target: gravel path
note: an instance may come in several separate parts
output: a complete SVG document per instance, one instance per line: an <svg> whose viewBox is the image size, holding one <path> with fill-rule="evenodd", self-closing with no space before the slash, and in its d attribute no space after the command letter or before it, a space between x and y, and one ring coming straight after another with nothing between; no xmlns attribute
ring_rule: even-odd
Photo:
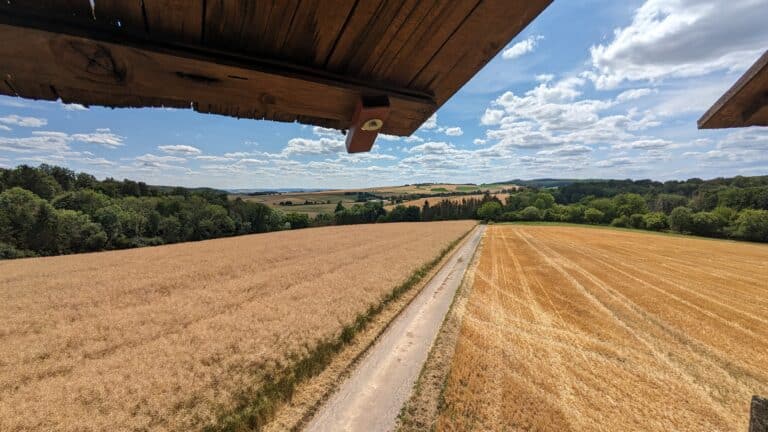
<svg viewBox="0 0 768 432"><path fill-rule="evenodd" d="M468 239L411 303L391 324L378 341L358 364L349 377L321 408L307 426L305 431L389 431L394 428L399 411L409 396L450 305L486 227L481 225L477 227Z"/></svg>

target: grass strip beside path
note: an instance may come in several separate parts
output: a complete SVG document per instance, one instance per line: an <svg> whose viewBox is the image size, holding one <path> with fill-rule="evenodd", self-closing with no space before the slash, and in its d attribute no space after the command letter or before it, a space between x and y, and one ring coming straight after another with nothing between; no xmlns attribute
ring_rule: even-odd
<svg viewBox="0 0 768 432"><path fill-rule="evenodd" d="M364 312L359 314L353 322L343 327L338 336L321 341L304 356L294 358L292 363L275 374L265 377L264 383L251 394L241 396L237 399L243 401L230 412L222 415L217 422L204 428L204 432L237 432L249 430L261 430L274 416L280 406L289 402L300 384L321 373L330 363L335 355L348 345L352 343L356 335L363 331L372 320L388 306L419 283L476 227L474 227L442 249L434 259L418 268L403 282L386 295L376 304L371 306Z"/></svg>

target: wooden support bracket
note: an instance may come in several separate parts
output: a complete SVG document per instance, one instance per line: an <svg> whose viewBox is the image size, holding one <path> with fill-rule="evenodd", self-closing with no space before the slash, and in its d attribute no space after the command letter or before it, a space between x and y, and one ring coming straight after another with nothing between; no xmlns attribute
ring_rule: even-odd
<svg viewBox="0 0 768 432"><path fill-rule="evenodd" d="M368 97L364 96L358 100L356 107L346 139L346 146L348 153L368 152L372 147L379 132L381 130L389 116L390 110L389 98L385 96Z"/></svg>

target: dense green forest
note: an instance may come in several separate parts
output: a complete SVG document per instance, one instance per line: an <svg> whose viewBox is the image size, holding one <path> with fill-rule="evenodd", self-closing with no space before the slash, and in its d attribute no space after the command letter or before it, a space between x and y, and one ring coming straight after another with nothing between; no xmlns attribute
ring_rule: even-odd
<svg viewBox="0 0 768 432"><path fill-rule="evenodd" d="M0 258L54 255L145 246L315 226L386 222L479 219L491 221L546 221L610 225L662 231L666 230L705 236L768 242L768 176L723 178L708 180L694 179L664 182L621 180L565 181L558 187L533 187L511 193L504 203L490 195L456 201L446 200L431 206L426 201L422 207L400 205L387 212L378 199L345 207L340 202L332 214L320 214L313 218L301 213L280 211L262 204L229 198L226 192L204 188L157 187L129 180L97 179L92 175L50 165L22 166L11 169L0 169ZM545 184L558 184L555 178Z"/></svg>
<svg viewBox="0 0 768 432"><path fill-rule="evenodd" d="M237 199L231 200L226 192L204 188L191 189L178 187L151 186L141 182L111 179L99 180L87 173L78 173L66 168L42 164L38 168L22 165L12 169L0 169L0 258L13 258L54 255L138 247L316 226L421 220L421 209L400 207L388 213L378 201L355 204L346 209L340 202L333 214L322 214L310 219L307 214L281 211L262 204ZM480 201L475 199L461 214L446 212L445 218L473 218Z"/></svg>
<svg viewBox="0 0 768 432"><path fill-rule="evenodd" d="M740 177L705 180L695 178L683 181L658 182L649 180L567 180L547 179L528 182L527 189L509 194L504 203L488 195L481 200L444 201L431 207L426 201L422 208L397 208L390 213L408 214L407 220L439 220L469 218L503 222L526 221L544 221L604 225L660 231L669 231L702 236L768 242L768 176ZM534 187L533 183L548 185L547 187ZM549 185L562 185L554 188Z"/></svg>
<svg viewBox="0 0 768 432"><path fill-rule="evenodd" d="M485 203L478 211L478 218L497 221L546 221L597 224L661 231L670 231L704 236L768 242L768 176L740 177L705 180L695 178L683 181L656 182L649 180L598 180L574 182L558 188L529 189L509 196L505 203Z"/></svg>

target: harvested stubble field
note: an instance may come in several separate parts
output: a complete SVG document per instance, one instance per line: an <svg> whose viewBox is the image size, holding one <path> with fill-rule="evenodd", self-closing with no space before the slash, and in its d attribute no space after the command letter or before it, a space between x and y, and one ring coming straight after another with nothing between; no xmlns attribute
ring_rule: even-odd
<svg viewBox="0 0 768 432"><path fill-rule="evenodd" d="M444 402L437 420L437 430L530 430L747 431L750 398L754 394L768 395L768 247L762 245L577 227L496 225L488 229L443 394Z"/></svg>
<svg viewBox="0 0 768 432"><path fill-rule="evenodd" d="M123 251L0 262L0 431L35 430L72 431L105 430L195 430L212 423L237 405L239 397L256 389L267 374L290 362L289 353L301 353L321 339L338 335L343 327L409 277L420 266L436 257L442 249L474 226L470 221L425 223L364 225L282 232Z"/></svg>

